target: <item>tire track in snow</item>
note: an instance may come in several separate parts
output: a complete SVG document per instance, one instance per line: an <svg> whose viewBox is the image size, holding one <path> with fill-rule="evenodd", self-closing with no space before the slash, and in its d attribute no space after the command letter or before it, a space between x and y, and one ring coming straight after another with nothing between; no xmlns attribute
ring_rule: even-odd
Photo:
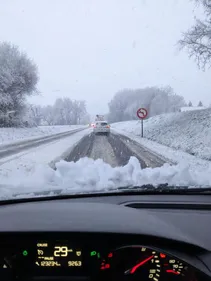
<svg viewBox="0 0 211 281"><path fill-rule="evenodd" d="M118 166L125 166L128 162L131 156L132 156L136 157L139 161L141 165L142 168L146 168L145 162L141 159L141 157L132 151L125 143L121 141L120 137L118 135L110 134L108 140L115 154L118 161Z"/></svg>
<svg viewBox="0 0 211 281"><path fill-rule="evenodd" d="M141 168L148 167L154 168L163 166L166 163L173 164L175 163L171 163L168 159L166 159L163 157L154 153L148 149L145 148L135 141L123 135L112 134L122 141L133 153L141 158L142 162L144 162L144 166Z"/></svg>
<svg viewBox="0 0 211 281"><path fill-rule="evenodd" d="M117 158L111 145L109 141L108 142L109 137L102 135L95 135L94 137L94 141L92 149L89 155L89 157L93 158L94 160L101 159L106 163L110 164L113 168L114 167L118 166L118 163Z"/></svg>
<svg viewBox="0 0 211 281"><path fill-rule="evenodd" d="M88 157L92 149L93 144L94 140L94 134L92 133L87 136L83 137L76 145L72 150L68 156L64 160L68 162L77 162L80 158L87 157Z"/></svg>
<svg viewBox="0 0 211 281"><path fill-rule="evenodd" d="M86 136L78 143L65 160L69 162L73 161L75 162L84 157L89 157L95 160L100 159L109 164L113 167L119 166L123 166L127 164L131 156L135 157L139 160L140 164L143 169L149 167L153 168L161 166L168 161L163 158L156 155L143 147L134 141L122 135L112 133L108 136L102 135L96 135L92 133L90 135Z"/></svg>
<svg viewBox="0 0 211 281"><path fill-rule="evenodd" d="M91 133L90 135L86 136L78 143L65 160L69 162L73 161L74 162L78 161L81 158L85 157L89 157L95 160L100 159L109 164L113 167L119 166L123 166L127 164L131 156L136 157L140 163L142 168L146 168L147 166L146 164L140 156L129 148L120 138L119 136L114 134L110 134L110 136L98 135Z"/></svg>

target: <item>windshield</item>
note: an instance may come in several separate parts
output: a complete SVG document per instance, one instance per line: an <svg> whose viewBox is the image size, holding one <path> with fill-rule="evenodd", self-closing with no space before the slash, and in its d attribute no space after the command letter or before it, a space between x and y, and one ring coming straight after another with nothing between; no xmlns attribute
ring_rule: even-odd
<svg viewBox="0 0 211 281"><path fill-rule="evenodd" d="M161 184L177 187L186 186L190 188L211 187L211 88L210 81L211 69L211 6L209 0L132 0L128 1L124 0L29 0L8 0L0 2L0 185L0 200L20 197L35 196L39 191L43 197L46 191L50 191L53 196L58 189L67 194L103 192L146 185L157 186Z"/></svg>
<svg viewBox="0 0 211 281"><path fill-rule="evenodd" d="M96 125L99 126L105 126L109 124L105 122L104 122L97 122Z"/></svg>

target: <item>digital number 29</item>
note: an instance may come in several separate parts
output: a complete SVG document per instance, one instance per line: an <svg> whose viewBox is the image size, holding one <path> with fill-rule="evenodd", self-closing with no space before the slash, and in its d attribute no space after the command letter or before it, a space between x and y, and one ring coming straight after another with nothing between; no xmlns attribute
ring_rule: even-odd
<svg viewBox="0 0 211 281"><path fill-rule="evenodd" d="M55 249L54 252L54 256L57 257L61 256L65 257L68 256L68 247L64 246L59 247L61 246L55 246L54 249Z"/></svg>

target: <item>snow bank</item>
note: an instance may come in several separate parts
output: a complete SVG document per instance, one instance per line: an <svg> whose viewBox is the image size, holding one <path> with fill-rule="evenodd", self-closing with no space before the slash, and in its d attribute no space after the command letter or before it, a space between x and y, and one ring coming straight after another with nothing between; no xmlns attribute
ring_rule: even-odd
<svg viewBox="0 0 211 281"><path fill-rule="evenodd" d="M29 140L33 139L37 137L42 137L64 132L72 130L84 126L78 125L73 125L69 126L44 126L29 128L0 128L0 145L5 144L7 144L23 140Z"/></svg>
<svg viewBox="0 0 211 281"><path fill-rule="evenodd" d="M211 160L211 109L210 109L192 111L176 113L165 114L153 117L148 119L144 121L144 136L149 139L170 147L183 151L207 160ZM137 136L141 136L141 125L139 121L129 121L127 122L123 122L112 124L112 128L120 130Z"/></svg>
<svg viewBox="0 0 211 281"><path fill-rule="evenodd" d="M86 192L91 192L111 190L120 187L124 187L130 185L136 185L151 184L156 185L162 183L168 183L172 185L206 186L211 184L211 166L207 167L207 169L195 171L190 170L188 166L183 164L180 164L173 166L166 164L162 167L141 169L139 162L135 157L131 157L127 165L123 167L117 167L113 168L108 164L103 162L101 159L95 160L88 158L81 158L77 163L61 161L56 164L57 170L53 170L47 165L36 165L29 171L29 167L20 167L20 169L15 171L9 176L1 174L1 183L3 188L0 187L0 198L9 198L18 193L29 193L20 195L20 197L31 196L36 196L32 193L34 192L52 191L52 196L54 190L62 189L62 193L67 194ZM19 181L17 184L17 177Z"/></svg>
<svg viewBox="0 0 211 281"><path fill-rule="evenodd" d="M179 110L181 110L181 112L187 111L191 111L198 110L206 109L208 108L203 106L199 107L194 106L190 107L183 107Z"/></svg>

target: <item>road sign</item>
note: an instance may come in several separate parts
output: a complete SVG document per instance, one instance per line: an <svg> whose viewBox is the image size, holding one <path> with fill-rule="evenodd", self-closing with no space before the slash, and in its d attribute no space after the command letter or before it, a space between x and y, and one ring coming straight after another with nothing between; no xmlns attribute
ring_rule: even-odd
<svg viewBox="0 0 211 281"><path fill-rule="evenodd" d="M145 119L146 118L148 113L146 109L144 108L139 108L137 111L137 115L139 119Z"/></svg>
<svg viewBox="0 0 211 281"><path fill-rule="evenodd" d="M144 108L139 108L137 111L137 116L140 120L141 118L141 137L143 137L143 121L147 116L148 113L146 109Z"/></svg>

